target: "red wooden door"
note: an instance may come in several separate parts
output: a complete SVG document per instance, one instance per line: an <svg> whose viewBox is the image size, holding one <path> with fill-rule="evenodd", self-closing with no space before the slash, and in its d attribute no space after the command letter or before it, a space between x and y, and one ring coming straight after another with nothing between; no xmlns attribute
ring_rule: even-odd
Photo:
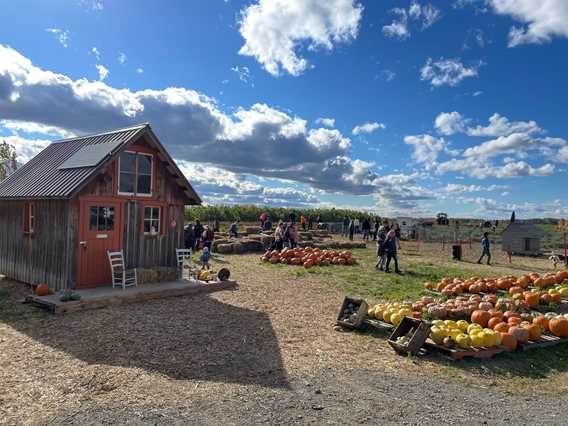
<svg viewBox="0 0 568 426"><path fill-rule="evenodd" d="M77 288L88 288L112 284L110 268L107 255L107 251L120 251L122 247L122 203L111 199L104 199L96 200L80 200L80 222L78 264L78 273Z"/></svg>

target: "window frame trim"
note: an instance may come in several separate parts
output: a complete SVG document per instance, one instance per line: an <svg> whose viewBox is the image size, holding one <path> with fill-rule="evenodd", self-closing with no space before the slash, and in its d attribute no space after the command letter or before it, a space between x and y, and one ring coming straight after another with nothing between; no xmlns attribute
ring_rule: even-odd
<svg viewBox="0 0 568 426"><path fill-rule="evenodd" d="M155 155L152 153L144 152L136 150L131 150L127 149L118 155L117 164L117 195L122 196L127 196L147 198L152 198L154 194L154 190L155 168ZM121 155L124 153L129 153L137 155L143 155L147 156L151 158L150 193L126 192L120 192L121 176ZM136 158L135 182L135 186L137 190L137 183L139 175L138 168L138 160Z"/></svg>
<svg viewBox="0 0 568 426"><path fill-rule="evenodd" d="M160 236L165 234L164 229L164 223L163 223L165 212L165 207L162 205L150 203L148 204L143 204L141 211L141 229L142 233L145 237L149 237L151 238ZM149 219L145 218L145 209L147 208L158 209L158 232L154 233L146 232L144 228L145 222L148 220L151 222L157 220L153 216Z"/></svg>

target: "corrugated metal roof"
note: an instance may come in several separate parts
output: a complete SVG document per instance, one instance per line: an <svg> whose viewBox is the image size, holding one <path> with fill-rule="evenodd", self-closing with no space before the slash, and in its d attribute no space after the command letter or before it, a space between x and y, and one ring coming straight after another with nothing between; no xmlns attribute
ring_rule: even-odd
<svg viewBox="0 0 568 426"><path fill-rule="evenodd" d="M68 198L97 170L97 166L69 169L59 169L59 167L81 149L87 146L108 143L117 143L117 147L112 151L114 152L138 136L145 129L150 127L146 124L136 126L93 135L84 136L56 141L52 143L35 157L6 179L0 183L0 199L15 198ZM109 158L112 153L108 153Z"/></svg>

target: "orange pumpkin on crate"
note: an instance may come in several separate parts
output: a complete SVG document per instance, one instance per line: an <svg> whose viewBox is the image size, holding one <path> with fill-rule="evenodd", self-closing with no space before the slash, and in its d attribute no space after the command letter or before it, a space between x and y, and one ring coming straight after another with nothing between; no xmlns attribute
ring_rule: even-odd
<svg viewBox="0 0 568 426"><path fill-rule="evenodd" d="M49 288L48 284L44 283L42 283L37 286L35 290L35 294L38 296L45 296L49 294Z"/></svg>
<svg viewBox="0 0 568 426"><path fill-rule="evenodd" d="M568 318L562 317L557 317L549 320L549 329L555 336L560 337L568 337Z"/></svg>

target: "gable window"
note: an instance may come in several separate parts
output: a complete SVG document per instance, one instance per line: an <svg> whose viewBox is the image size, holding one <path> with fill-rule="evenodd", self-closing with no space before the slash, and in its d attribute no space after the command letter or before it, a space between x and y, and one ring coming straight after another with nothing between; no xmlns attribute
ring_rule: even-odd
<svg viewBox="0 0 568 426"><path fill-rule="evenodd" d="M161 215L162 217L161 207L146 206L144 208L143 225L143 229L144 235L158 235L162 232L161 225Z"/></svg>
<svg viewBox="0 0 568 426"><path fill-rule="evenodd" d="M132 195L151 196L152 192L153 172L153 155L139 152L124 151L120 156L119 163L119 194Z"/></svg>
<svg viewBox="0 0 568 426"><path fill-rule="evenodd" d="M36 229L36 217L35 204L32 202L27 202L24 204L23 215L23 231L26 233L33 234Z"/></svg>

